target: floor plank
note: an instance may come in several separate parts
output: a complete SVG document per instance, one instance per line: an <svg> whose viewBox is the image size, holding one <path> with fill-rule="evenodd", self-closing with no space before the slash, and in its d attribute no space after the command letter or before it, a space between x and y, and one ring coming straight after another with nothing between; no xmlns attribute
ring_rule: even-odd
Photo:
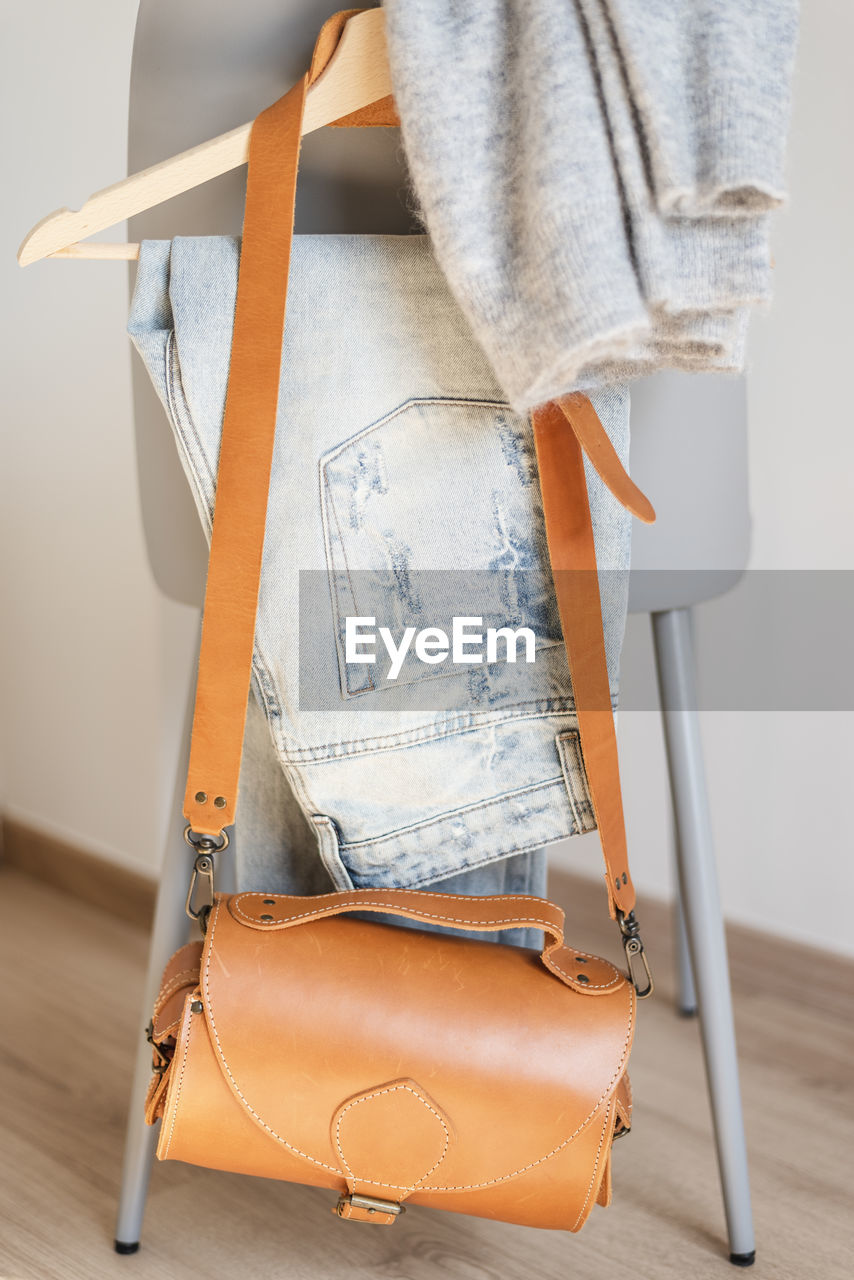
<svg viewBox="0 0 854 1280"><path fill-rule="evenodd" d="M580 1236L541 1232L414 1208L391 1229L361 1229L333 1219L329 1192L217 1173L172 1163L155 1167L141 1252L118 1258L111 1247L128 1087L146 953L144 931L10 869L0 870L0 963L3 975L0 1022L0 1274L2 1280L228 1280L325 1280L335 1278L510 1280L608 1279L631 1272L632 1280L700 1280L732 1274L725 1259L723 1222L696 1022L677 1019L672 1012L668 918L660 908L647 913L659 979L657 998L644 1005L631 1067L636 1100L634 1133L615 1149L615 1206L595 1212ZM851 970L818 952L794 965L774 942L743 933L730 940L759 1249L753 1280L847 1280L854 1248L850 1195L854 1125L850 1104L850 1065L854 1052ZM614 939L597 892L555 877L555 894L569 910L572 937L581 945L614 952Z"/></svg>

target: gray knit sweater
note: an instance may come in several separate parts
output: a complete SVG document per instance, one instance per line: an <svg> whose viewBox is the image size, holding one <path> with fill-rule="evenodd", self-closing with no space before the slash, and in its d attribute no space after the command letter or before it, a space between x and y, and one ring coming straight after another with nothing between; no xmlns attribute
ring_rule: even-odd
<svg viewBox="0 0 854 1280"><path fill-rule="evenodd" d="M742 366L748 309L770 298L769 213L784 200L783 164L797 23L797 0L385 0L391 72L415 192L440 265L513 406L522 411L559 394L660 369L737 370Z"/></svg>

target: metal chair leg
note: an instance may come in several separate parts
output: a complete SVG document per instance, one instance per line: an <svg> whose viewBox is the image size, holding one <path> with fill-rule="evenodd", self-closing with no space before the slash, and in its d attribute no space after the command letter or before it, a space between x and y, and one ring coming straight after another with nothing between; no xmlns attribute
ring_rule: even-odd
<svg viewBox="0 0 854 1280"><path fill-rule="evenodd" d="M653 635L676 827L676 847L682 903L698 1003L702 1039L732 1263L747 1267L755 1260L755 1242L726 945L718 888L699 728L689 609L679 609L652 614Z"/></svg>
<svg viewBox="0 0 854 1280"><path fill-rule="evenodd" d="M676 980L676 1012L680 1017L689 1018L697 1016L697 1001L680 884L678 867L679 859L675 818L671 798L670 815L670 829L672 861L676 884L673 914ZM696 664L696 642L694 611L689 609L689 637L694 661Z"/></svg>
<svg viewBox="0 0 854 1280"><path fill-rule="evenodd" d="M193 855L183 837L185 823L182 817L183 796L189 762L189 750L195 687L191 679L175 787L165 841L164 855L149 949L148 967L140 1023L140 1032L148 1022L164 967L171 954L187 940L189 925L184 908ZM142 1105L151 1071L151 1049L141 1033L131 1090L115 1241L116 1253L134 1254L139 1247L141 1228L157 1137L157 1126L150 1127L145 1124Z"/></svg>
<svg viewBox="0 0 854 1280"><path fill-rule="evenodd" d="M691 959L681 893L678 882L678 865L677 868L677 889L673 909L676 981L676 1010L680 1017L688 1018L695 1017L698 1011ZM675 834L674 836L674 861L678 860L679 855L675 847Z"/></svg>

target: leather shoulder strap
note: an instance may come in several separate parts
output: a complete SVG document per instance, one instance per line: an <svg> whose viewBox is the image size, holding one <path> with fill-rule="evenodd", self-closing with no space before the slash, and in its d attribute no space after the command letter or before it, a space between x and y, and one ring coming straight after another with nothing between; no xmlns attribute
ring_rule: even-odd
<svg viewBox="0 0 854 1280"><path fill-rule="evenodd" d="M241 752L249 687L275 425L302 120L308 89L329 64L348 19L363 10L353 9L334 14L320 30L309 72L282 98L258 116L251 131L243 235L229 376L218 467L216 498L205 599L190 759L184 813L194 832L214 836L235 820ZM339 126L398 125L399 121L390 96L335 122Z"/></svg>
<svg viewBox="0 0 854 1280"><path fill-rule="evenodd" d="M533 428L550 561L575 702L582 753L606 869L609 908L612 919L618 910L625 916L634 909L635 892L629 869L614 717L612 712L593 531L582 452L581 440L598 441L614 482L609 488L632 486L588 398L574 396L542 406L533 413ZM646 509L655 517L647 498L637 489Z"/></svg>
<svg viewBox="0 0 854 1280"><path fill-rule="evenodd" d="M239 772L249 687L275 425L302 116L309 85L322 73L353 10L334 15L321 31L310 71L284 97L256 118L251 134L245 216L228 387L221 443L189 769L184 812L193 833L216 837L235 820ZM536 410L533 419L550 557L577 708L582 749L606 865L610 912L630 913L634 904L634 889L629 875L613 715L611 709L592 527L581 448L619 500L643 519L655 518L650 503L627 476L588 398L574 395ZM397 123L393 102L388 99L336 122L341 126Z"/></svg>
<svg viewBox="0 0 854 1280"><path fill-rule="evenodd" d="M276 414L301 124L308 83L307 75L280 100L255 119L250 138L246 203L230 366L218 468L215 506L203 617L197 687L184 814L195 832L214 836L235 819L241 751L249 688Z"/></svg>

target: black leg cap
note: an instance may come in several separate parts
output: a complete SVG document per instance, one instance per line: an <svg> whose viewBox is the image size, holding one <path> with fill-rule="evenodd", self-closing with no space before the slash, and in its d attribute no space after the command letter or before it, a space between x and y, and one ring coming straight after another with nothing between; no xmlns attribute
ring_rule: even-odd
<svg viewBox="0 0 854 1280"><path fill-rule="evenodd" d="M687 1019L691 1019L697 1017L698 1013L698 1010L696 1006L688 1007L683 1007L681 1006L677 1008L677 1014L680 1018Z"/></svg>
<svg viewBox="0 0 854 1280"><path fill-rule="evenodd" d="M132 1242L126 1242L115 1239L114 1244L115 1252L121 1255L130 1255L136 1253L139 1249L140 1245L140 1241Z"/></svg>
<svg viewBox="0 0 854 1280"><path fill-rule="evenodd" d="M733 1265L743 1267L748 1267L753 1265L756 1257L756 1250L743 1253L731 1253L728 1258Z"/></svg>

